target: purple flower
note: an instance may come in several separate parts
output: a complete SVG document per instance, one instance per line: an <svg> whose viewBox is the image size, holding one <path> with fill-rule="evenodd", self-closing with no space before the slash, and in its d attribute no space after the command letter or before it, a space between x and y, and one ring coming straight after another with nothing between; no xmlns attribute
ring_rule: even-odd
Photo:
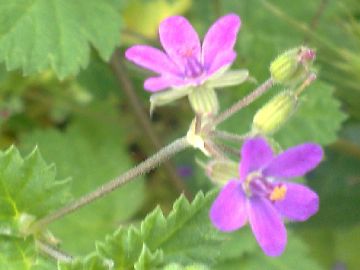
<svg viewBox="0 0 360 270"><path fill-rule="evenodd" d="M145 45L136 45L128 49L125 54L127 59L142 67L150 70L158 74L158 76L148 78L144 84L144 88L151 92L155 92L163 90L167 88L177 88L192 85L200 85L212 75L221 69L229 67L236 58L236 54L233 49L241 23L240 18L234 14L229 14L218 19L210 28L205 36L202 47L197 33L187 19L181 16L175 16L167 18L160 24L159 31L160 40L165 52L155 48Z"/></svg>
<svg viewBox="0 0 360 270"><path fill-rule="evenodd" d="M239 168L239 178L231 180L223 187L210 210L210 218L215 227L222 231L227 232L237 230L249 222L256 239L267 256L278 256L284 251L287 240L286 230L282 218L286 218L292 221L304 221L317 212L319 205L319 199L316 193L304 185L283 181L287 179L302 176L316 167L322 159L323 155L322 149L318 144L306 143L290 148L276 156L271 148L263 138L257 137L245 141L241 151L242 159Z"/></svg>

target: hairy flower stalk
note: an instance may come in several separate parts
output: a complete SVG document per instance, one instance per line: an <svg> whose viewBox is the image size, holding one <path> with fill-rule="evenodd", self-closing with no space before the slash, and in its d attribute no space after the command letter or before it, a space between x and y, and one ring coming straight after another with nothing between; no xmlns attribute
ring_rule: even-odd
<svg viewBox="0 0 360 270"><path fill-rule="evenodd" d="M319 199L315 192L303 185L284 181L291 178L300 177L316 167L322 159L323 153L322 149L318 144L307 143L290 148L276 156L264 138L258 137L246 140L241 151L241 161L239 167L238 177L229 180L227 184L223 187L210 210L210 218L215 227L224 232L234 231L242 227L249 222L256 239L267 256L279 256L285 249L287 238L286 230L282 219L286 218L293 221L305 221L318 211Z"/></svg>
<svg viewBox="0 0 360 270"><path fill-rule="evenodd" d="M36 232L50 223L92 202L98 199L120 187L129 182L137 177L150 171L174 155L189 147L189 145L186 138L180 138L171 143L160 150L152 156L113 180L101 186L94 191L79 198L68 205L40 219L33 224L29 230L29 232Z"/></svg>

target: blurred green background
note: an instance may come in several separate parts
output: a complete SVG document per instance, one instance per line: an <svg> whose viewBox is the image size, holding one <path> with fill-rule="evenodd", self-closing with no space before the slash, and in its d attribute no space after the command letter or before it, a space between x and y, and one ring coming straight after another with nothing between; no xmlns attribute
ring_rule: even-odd
<svg viewBox="0 0 360 270"><path fill-rule="evenodd" d="M293 117L274 137L283 148L307 141L314 141L325 146L326 157L321 166L308 176L306 181L321 196L320 212L304 224L288 224L292 231L286 254L277 260L258 255L257 260L251 260L251 255L239 257L236 251L241 249L242 237L232 244L233 253L218 269L276 269L360 269L360 15L360 2L356 0L273 1L251 0L122 0L115 12L121 32L108 32L119 46L117 54L107 61L113 50L104 53L106 45L94 43L85 56L75 50L68 58L87 58L75 68L39 65L31 69L24 64L14 64L0 53L0 146L2 150L15 143L25 156L37 145L45 160L56 165L58 179L72 177L72 195L77 197L88 192L139 162L165 144L185 133L193 116L186 98L171 105L157 108L152 119L148 116L149 94L142 89L143 80L149 74L122 59L124 50L132 44L143 43L159 46L157 32L158 23L169 15L182 14L188 18L202 37L210 25L220 16L230 12L236 13L243 19L236 46L238 57L233 67L249 69L251 75L260 83L269 77L268 64L284 50L304 44L317 50L315 66L319 79L305 91L299 110ZM178 155L171 165L161 167L101 200L53 224L50 229L62 242L62 247L70 253L85 254L93 249L94 241L101 240L118 226L138 222L158 204L166 213L170 210L174 201L179 195L178 182L187 187L189 193L194 194L199 190L209 191L212 185L195 161L195 157L202 159L201 153L190 150ZM253 113L282 87L277 87L265 96L221 125L223 129L241 134L249 130ZM238 100L257 85L249 82L241 86L218 91L222 109ZM6 26L0 26L0 50L5 48L3 37L6 33ZM300 263L303 258L312 259L309 265ZM104 22L104 31L111 31L111 27Z"/></svg>

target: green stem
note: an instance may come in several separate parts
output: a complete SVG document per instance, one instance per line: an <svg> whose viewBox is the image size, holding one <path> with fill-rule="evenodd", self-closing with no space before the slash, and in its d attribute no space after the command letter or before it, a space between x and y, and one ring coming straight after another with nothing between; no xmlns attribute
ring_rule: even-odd
<svg viewBox="0 0 360 270"><path fill-rule="evenodd" d="M237 112L250 104L272 87L274 83L272 79L270 78L267 80L259 86L253 91L226 110L220 114L204 128L204 131L207 132L214 128L221 123Z"/></svg>
<svg viewBox="0 0 360 270"><path fill-rule="evenodd" d="M73 257L58 249L46 243L39 240L36 240L36 245L40 251L59 262L61 262L70 263L73 259Z"/></svg>
<svg viewBox="0 0 360 270"><path fill-rule="evenodd" d="M213 130L210 134L210 136L212 136L215 138L217 138L229 141L238 142L242 143L244 140L250 136L251 136L251 132L246 133L242 135L231 133L224 131L217 130Z"/></svg>
<svg viewBox="0 0 360 270"><path fill-rule="evenodd" d="M50 223L66 215L71 213L76 210L83 207L88 204L100 198L118 188L129 182L133 179L139 176L148 172L156 167L161 163L167 160L174 155L179 152L189 147L186 137L181 138L176 140L170 144L166 146L160 150L155 154L128 171L111 181L99 187L99 188L92 192L83 196L67 205L46 216L34 223L30 230L32 232L36 232Z"/></svg>
<svg viewBox="0 0 360 270"><path fill-rule="evenodd" d="M123 62L123 55L117 50L116 50L111 60L111 65L114 71L116 77L122 89L125 93L134 112L134 115L137 119L149 140L153 144L155 151L161 149L163 146L159 137L154 130L149 120L148 116L144 110L142 104L138 98L133 84L128 74L125 66ZM168 175L168 178L176 188L178 192L183 192L185 196L189 199L191 199L192 195L182 180L178 175L173 165L169 162L165 162L164 167Z"/></svg>

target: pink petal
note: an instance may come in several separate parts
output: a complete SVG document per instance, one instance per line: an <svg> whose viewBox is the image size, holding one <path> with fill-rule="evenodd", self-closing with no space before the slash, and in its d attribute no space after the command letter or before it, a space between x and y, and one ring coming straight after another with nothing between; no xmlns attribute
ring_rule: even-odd
<svg viewBox="0 0 360 270"><path fill-rule="evenodd" d="M145 90L149 91L150 92L157 92L163 90L167 89L165 88L178 87L185 83L181 80L175 77L163 75L164 76L155 77L151 77L145 80L144 85Z"/></svg>
<svg viewBox="0 0 360 270"><path fill-rule="evenodd" d="M285 198L283 200L275 202L275 206L281 214L293 221L304 221L306 220L317 212L319 208L319 198L317 194L306 186L299 184L290 183L286 183L285 185L287 189Z"/></svg>
<svg viewBox="0 0 360 270"><path fill-rule="evenodd" d="M233 231L240 228L245 224L247 220L246 207L246 198L241 186L240 182L236 180L231 180L223 187L218 196L214 202L210 210L210 218L215 227L222 231Z"/></svg>
<svg viewBox="0 0 360 270"><path fill-rule="evenodd" d="M273 177L286 178L299 177L304 175L308 172L314 169L321 162L323 155L323 151L320 145L310 143L306 143L288 149L273 159L263 171L263 175Z"/></svg>
<svg viewBox="0 0 360 270"><path fill-rule="evenodd" d="M285 248L287 241L287 236L286 229L282 221L278 212L273 206L270 201L264 198L256 196L252 196L248 205L248 210L249 220L251 227L256 239L260 246L267 256L277 256L281 255Z"/></svg>
<svg viewBox="0 0 360 270"><path fill-rule="evenodd" d="M271 148L267 143L266 140L260 137L257 137L246 140L242 147L241 152L241 160L239 168L240 181L244 181L248 174L254 171L259 170L273 159L273 152Z"/></svg>
<svg viewBox="0 0 360 270"><path fill-rule="evenodd" d="M136 45L126 50L125 55L127 59L142 67L150 70L160 74L166 73L175 74L179 74L179 71L174 63L170 60L166 54L159 50L155 48L149 46L143 45Z"/></svg>
<svg viewBox="0 0 360 270"><path fill-rule="evenodd" d="M161 22L159 29L159 34L161 43L163 47L171 59L177 64L180 69L184 72L184 68L187 63L187 58L192 57L199 61L200 61L200 51L201 47L198 35L192 26L187 19L181 16L173 16L168 18Z"/></svg>
<svg viewBox="0 0 360 270"><path fill-rule="evenodd" d="M230 66L236 58L236 53L233 51L225 51L227 52L220 53L219 52L218 57L216 57L212 63L210 70L207 71L207 75L209 76L213 74L221 69L221 70L229 68Z"/></svg>
<svg viewBox="0 0 360 270"><path fill-rule="evenodd" d="M226 58L233 50L236 40L237 34L239 30L241 25L241 21L239 17L235 14L228 14L218 19L210 28L205 36L202 48L202 56L205 69L209 71L217 69L221 67L219 64L215 64L215 62L220 63L225 62L229 65L229 61L226 61L221 58Z"/></svg>

